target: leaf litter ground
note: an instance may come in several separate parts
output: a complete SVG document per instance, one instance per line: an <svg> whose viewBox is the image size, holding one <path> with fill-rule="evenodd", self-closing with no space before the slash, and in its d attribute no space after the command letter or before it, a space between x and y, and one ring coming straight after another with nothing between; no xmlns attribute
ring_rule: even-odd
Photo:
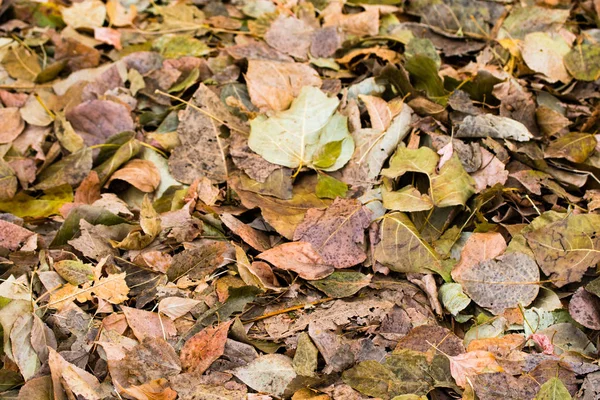
<svg viewBox="0 0 600 400"><path fill-rule="evenodd" d="M599 399L600 263L600 1L357 0L124 1L35 2L16 0L0 4L0 150L0 399L232 399L354 400L369 399Z"/></svg>

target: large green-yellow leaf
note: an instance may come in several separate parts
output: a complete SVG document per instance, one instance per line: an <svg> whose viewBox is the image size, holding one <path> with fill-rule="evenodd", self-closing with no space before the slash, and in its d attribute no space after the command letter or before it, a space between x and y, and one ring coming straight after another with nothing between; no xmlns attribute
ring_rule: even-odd
<svg viewBox="0 0 600 400"><path fill-rule="evenodd" d="M389 191L383 185L381 190L383 203L384 207L388 209L406 212L412 212L429 210L433 207L433 203L430 197L425 194L421 194L413 185L408 185L397 191Z"/></svg>
<svg viewBox="0 0 600 400"><path fill-rule="evenodd" d="M59 210L65 203L73 202L73 193L72 188L68 185L64 185L46 191L45 194L39 197L33 197L22 191L17 194L10 200L4 201L0 201L0 211L4 212L8 212L22 218L43 218L60 213Z"/></svg>
<svg viewBox="0 0 600 400"><path fill-rule="evenodd" d="M381 223L381 240L377 245L375 249L375 259L395 271L402 272L429 273L432 271L439 272L441 269L440 257L430 245L422 239L419 233L410 219L404 213L396 212L384 216Z"/></svg>
<svg viewBox="0 0 600 400"><path fill-rule="evenodd" d="M268 161L272 163L292 168L307 166L318 168L328 171L334 171L342 167L350 158L354 150L354 143L347 126L347 118L336 112L339 102L337 98L329 97L317 88L306 86L301 91L288 110L278 112L270 117L262 115L254 119L251 123L251 130L249 140L249 147ZM331 159L337 152L337 146L330 144L333 142L340 142L339 155L332 163Z"/></svg>
<svg viewBox="0 0 600 400"><path fill-rule="evenodd" d="M600 77L600 44L595 43L593 44L583 44L578 46L574 46L568 54L564 57L563 61L569 73L578 80L589 81L594 81Z"/></svg>
<svg viewBox="0 0 600 400"><path fill-rule="evenodd" d="M544 383L540 388L536 396L535 400L571 400L572 398L568 390L560 379L555 376Z"/></svg>
<svg viewBox="0 0 600 400"><path fill-rule="evenodd" d="M524 234L528 245L533 251L536 260L541 269L552 281L558 288L570 283L580 281L587 269L600 261L600 215L594 214L565 215L563 219L546 224L539 228ZM544 214L533 221L543 218Z"/></svg>
<svg viewBox="0 0 600 400"><path fill-rule="evenodd" d="M597 141L594 135L585 133L573 132L559 138L551 142L545 150L544 155L551 158L565 158L573 162L582 163L593 153L597 143Z"/></svg>
<svg viewBox="0 0 600 400"><path fill-rule="evenodd" d="M428 175L433 175L439 159L439 156L431 149L427 147L423 147L416 149L408 149L402 143L391 158L389 163L389 167L381 171L382 175L391 178L399 177L408 172L416 172Z"/></svg>
<svg viewBox="0 0 600 400"><path fill-rule="evenodd" d="M469 198L475 193L475 183L472 177L468 175L457 156L453 155L442 167L437 175L431 176L431 195L434 205L440 207L445 207L459 205L464 205Z"/></svg>

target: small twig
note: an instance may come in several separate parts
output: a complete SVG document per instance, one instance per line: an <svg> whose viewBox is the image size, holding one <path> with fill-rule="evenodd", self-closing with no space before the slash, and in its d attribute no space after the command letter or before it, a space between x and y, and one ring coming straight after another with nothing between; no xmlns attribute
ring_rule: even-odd
<svg viewBox="0 0 600 400"><path fill-rule="evenodd" d="M240 321L244 324L254 322L272 317L278 315L293 311L299 310L304 308L308 306L312 306L334 300L332 297L326 297L328 298L321 299L316 301L295 306L275 311L256 317Z"/></svg>

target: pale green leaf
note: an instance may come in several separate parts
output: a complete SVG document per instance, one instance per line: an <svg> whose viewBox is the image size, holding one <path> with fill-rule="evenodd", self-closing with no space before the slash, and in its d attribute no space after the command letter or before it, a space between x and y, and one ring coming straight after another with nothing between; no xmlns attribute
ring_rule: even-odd
<svg viewBox="0 0 600 400"><path fill-rule="evenodd" d="M340 154L332 165L321 169L332 171L341 168L350 158L354 149L354 143L348 131L346 117L335 112L339 103L338 99L329 97L317 88L306 86L301 91L288 110L278 112L270 117L262 115L252 120L249 141L249 147L268 161L272 163L292 168L297 168L301 166L318 167L313 163L322 160L322 156L318 157L320 150L330 142L342 141Z"/></svg>

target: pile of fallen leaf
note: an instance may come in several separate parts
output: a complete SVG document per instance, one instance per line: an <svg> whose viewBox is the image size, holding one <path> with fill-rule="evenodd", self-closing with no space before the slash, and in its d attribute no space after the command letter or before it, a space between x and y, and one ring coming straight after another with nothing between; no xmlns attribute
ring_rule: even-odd
<svg viewBox="0 0 600 400"><path fill-rule="evenodd" d="M3 0L0 11L0 399L266 400L275 399L312 400L599 399L600 253L600 1L339 0L109 0L57 1Z"/></svg>

